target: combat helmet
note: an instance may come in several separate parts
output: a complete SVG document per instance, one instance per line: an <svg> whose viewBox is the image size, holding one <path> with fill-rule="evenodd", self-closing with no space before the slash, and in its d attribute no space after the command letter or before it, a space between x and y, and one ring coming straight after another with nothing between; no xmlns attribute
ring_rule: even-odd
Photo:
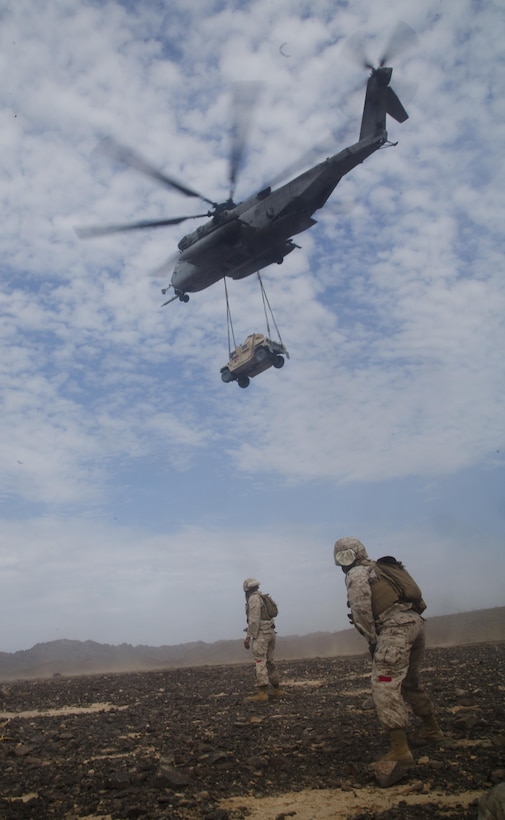
<svg viewBox="0 0 505 820"><path fill-rule="evenodd" d="M336 566L349 567L359 559L369 558L365 547L356 537L351 536L349 537L344 537L336 541L334 545L334 558Z"/></svg>
<svg viewBox="0 0 505 820"><path fill-rule="evenodd" d="M243 588L244 592L260 587L260 583L257 579L253 578L248 578L244 580L243 584Z"/></svg>

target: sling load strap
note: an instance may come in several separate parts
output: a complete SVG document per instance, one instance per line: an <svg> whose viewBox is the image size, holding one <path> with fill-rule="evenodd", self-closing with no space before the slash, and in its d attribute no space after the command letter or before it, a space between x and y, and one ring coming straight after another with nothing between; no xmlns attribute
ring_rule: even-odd
<svg viewBox="0 0 505 820"><path fill-rule="evenodd" d="M229 355L231 357L232 350L237 349L236 348L236 344L233 326L230 309L226 277L223 277L225 292L226 299L227 321L227 332ZM233 340L233 349L231 347L231 340Z"/></svg>
<svg viewBox="0 0 505 820"><path fill-rule="evenodd" d="M269 322L268 313L269 312L277 334L280 343L283 344L279 329L275 319L275 317L264 288L262 279L259 271L257 271L257 275L260 286L262 297L263 304L265 315L268 337L271 338L271 334ZM286 354L288 357L289 359L289 354Z"/></svg>

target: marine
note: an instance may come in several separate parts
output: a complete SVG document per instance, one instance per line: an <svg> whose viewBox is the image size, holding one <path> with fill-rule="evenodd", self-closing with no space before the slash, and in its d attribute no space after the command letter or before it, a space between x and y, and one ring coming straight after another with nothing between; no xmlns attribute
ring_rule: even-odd
<svg viewBox="0 0 505 820"><path fill-rule="evenodd" d="M416 743L441 742L444 736L437 722L433 703L420 684L419 678L425 647L425 624L420 613L426 608L419 589L410 575L406 574L409 600L400 592L398 587L385 579L388 562L404 569L394 558L388 557L375 562L369 559L365 547L359 539L352 536L338 539L334 545L334 562L344 571L351 622L367 641L372 659L372 695L379 722L389 735L390 749L381 759L412 765L414 760L407 738L409 707L423 724L414 737Z"/></svg>
<svg viewBox="0 0 505 820"><path fill-rule="evenodd" d="M276 641L275 622L268 612L259 590L260 582L254 578L246 578L242 584L246 599L245 607L247 623L246 636L243 643L246 649L252 648L252 652L255 662L257 693L245 699L250 702L267 702L269 698L269 683L272 687L271 695L275 697L283 696L284 692L280 686L278 674L274 659L274 654Z"/></svg>

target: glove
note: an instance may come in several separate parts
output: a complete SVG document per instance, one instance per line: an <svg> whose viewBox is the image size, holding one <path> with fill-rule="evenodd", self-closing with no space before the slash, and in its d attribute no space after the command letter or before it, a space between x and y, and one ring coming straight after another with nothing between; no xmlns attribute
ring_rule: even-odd
<svg viewBox="0 0 505 820"><path fill-rule="evenodd" d="M244 646L246 650L249 650L250 646L250 639L248 636L245 640L244 638Z"/></svg>
<svg viewBox="0 0 505 820"><path fill-rule="evenodd" d="M376 648L376 642L372 643L370 643L369 646L370 655L373 660L374 656Z"/></svg>

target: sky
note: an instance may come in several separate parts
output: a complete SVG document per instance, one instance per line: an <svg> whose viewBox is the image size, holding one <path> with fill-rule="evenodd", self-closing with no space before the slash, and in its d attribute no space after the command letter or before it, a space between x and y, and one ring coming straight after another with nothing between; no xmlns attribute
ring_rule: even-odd
<svg viewBox="0 0 505 820"><path fill-rule="evenodd" d="M279 604L278 634L289 635L347 629L344 577L333 563L333 542L346 534L360 537L372 558L391 553L403 561L423 589L427 617L505 605L505 329L504 227L505 21L501 2L470 0L351 0L147 0L141 4L114 0L0 0L0 261L0 602L0 651L13 652L56 639L158 645L240 638L245 625L242 581L254 575ZM315 163L357 141L368 71L355 60L358 42L371 63L377 64L400 21L416 33L392 62L392 85L410 115L404 124L387 120L390 142L343 179L311 229L294 239L302 247L261 274L289 360L255 377L246 391L219 379L229 356L224 282L162 308L178 240L205 220L81 241L75 227L202 213L202 203L171 191L96 150L106 136L137 150L156 167L216 201L226 200L233 88L238 80L261 83L235 199L251 196L301 156ZM227 281L235 340L267 330L258 280Z"/></svg>

